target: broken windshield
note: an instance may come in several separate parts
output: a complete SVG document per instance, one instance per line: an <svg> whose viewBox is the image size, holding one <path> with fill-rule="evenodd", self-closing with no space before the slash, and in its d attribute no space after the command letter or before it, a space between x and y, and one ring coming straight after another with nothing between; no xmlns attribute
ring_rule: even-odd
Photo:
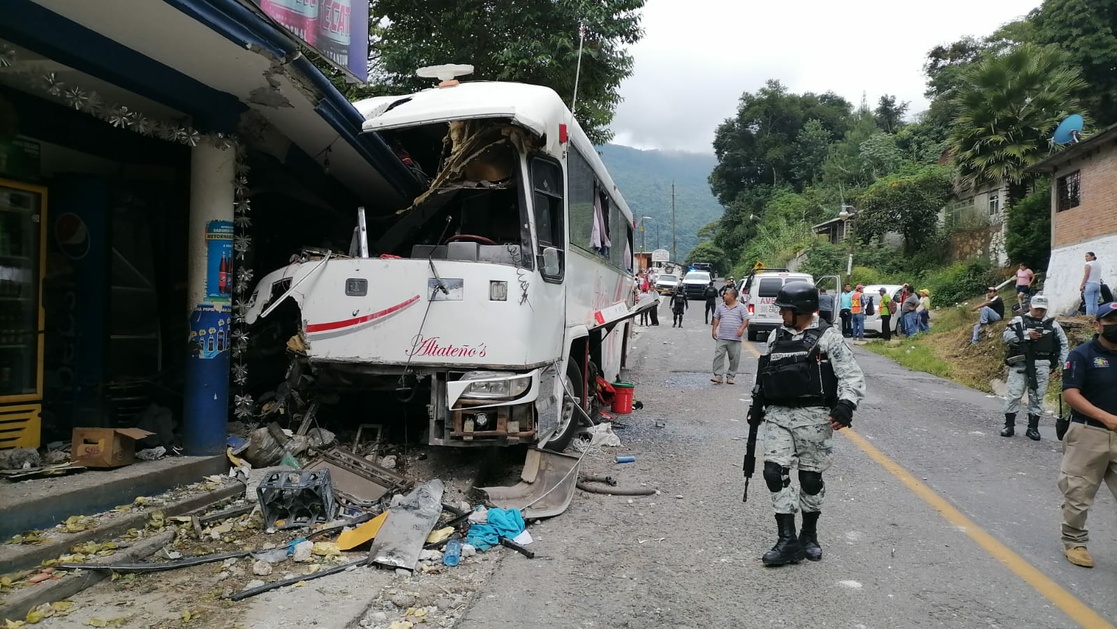
<svg viewBox="0 0 1117 629"><path fill-rule="evenodd" d="M421 181L429 182L428 188L406 208L391 215L371 219L369 232L382 234L369 246L373 255L389 254L407 258L426 258L500 263L532 268L533 256L521 158L530 148L533 138L521 129L501 120L469 120L430 124L405 129L382 132L382 136Z"/></svg>

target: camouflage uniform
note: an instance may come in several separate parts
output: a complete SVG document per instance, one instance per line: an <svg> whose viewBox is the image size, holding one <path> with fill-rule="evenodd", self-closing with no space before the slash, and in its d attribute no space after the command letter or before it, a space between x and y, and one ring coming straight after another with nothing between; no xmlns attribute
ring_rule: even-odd
<svg viewBox="0 0 1117 629"><path fill-rule="evenodd" d="M1019 408L1021 399L1028 386L1025 366L1022 362L1008 367L1004 410L1005 414L1016 414ZM1035 360L1035 366L1038 395L1032 395L1029 391L1028 416L1043 416L1043 397L1047 390L1052 363L1048 360ZM1057 336L1060 346L1057 366L1065 363L1069 353L1069 343L1064 331L1056 320L1052 324L1052 330ZM1011 344L1020 342L1014 328L1024 322L1022 316L1016 316L1007 325L1002 336L1005 343Z"/></svg>
<svg viewBox="0 0 1117 629"><path fill-rule="evenodd" d="M764 459L790 469L797 461L799 470L822 473L831 466L833 428L830 424L830 407L793 408L769 405L764 418L767 423L763 438ZM819 349L827 355L838 379L838 399L849 401L855 406L864 398L866 385L863 373L838 328L830 327L819 338ZM801 491L786 481L782 490L771 493L776 514L793 514L800 510L804 512L820 512L825 494L825 486L815 496ZM776 336L775 332L769 334L767 354L771 352ZM783 326L798 341L804 334ZM817 315L806 330L820 327Z"/></svg>

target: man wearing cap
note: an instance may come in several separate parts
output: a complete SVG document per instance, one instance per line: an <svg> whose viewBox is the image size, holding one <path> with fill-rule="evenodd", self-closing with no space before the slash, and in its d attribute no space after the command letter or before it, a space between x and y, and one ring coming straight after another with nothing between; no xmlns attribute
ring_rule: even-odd
<svg viewBox="0 0 1117 629"><path fill-rule="evenodd" d="M1064 496L1062 534L1065 555L1070 562L1081 567L1093 568L1093 561L1087 549L1088 532L1085 526L1088 511L1102 482L1106 482L1111 492L1117 498L1117 417L1117 303L1110 302L1099 306L1094 324L1097 333L1093 339L1072 351L1064 364L1063 396L1071 408L1071 422L1064 437L1065 443L1058 485Z"/></svg>
<svg viewBox="0 0 1117 629"><path fill-rule="evenodd" d="M1004 437L1014 436L1015 419L1022 395L1028 390L1028 426L1025 435L1036 442L1040 439L1038 424L1043 412L1043 398L1047 388L1050 372L1065 363L1069 350L1067 337L1058 322L1046 316L1048 301L1045 295L1038 294L1031 298L1029 311L1012 319L1003 332L1003 339L1008 346L1005 361L1009 368L1006 397L1004 406L1005 424L1000 434ZM1030 382L1028 361L1034 365L1035 382Z"/></svg>

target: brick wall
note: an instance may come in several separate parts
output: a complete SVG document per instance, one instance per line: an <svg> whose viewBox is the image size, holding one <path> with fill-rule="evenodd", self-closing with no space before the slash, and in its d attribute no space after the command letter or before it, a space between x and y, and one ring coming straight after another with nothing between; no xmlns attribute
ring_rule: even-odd
<svg viewBox="0 0 1117 629"><path fill-rule="evenodd" d="M1112 234L1117 234L1117 141L1109 141L1088 154L1059 167L1054 176L1052 188L1052 248L1061 248ZM1080 206L1055 213L1058 178L1079 169L1081 181Z"/></svg>

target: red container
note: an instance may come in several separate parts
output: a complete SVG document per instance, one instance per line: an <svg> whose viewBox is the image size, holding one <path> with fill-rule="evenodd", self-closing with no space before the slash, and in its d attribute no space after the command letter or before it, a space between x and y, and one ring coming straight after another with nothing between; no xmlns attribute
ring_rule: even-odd
<svg viewBox="0 0 1117 629"><path fill-rule="evenodd" d="M633 409L634 391L634 385L630 383L621 383L619 382L612 385L615 391L611 409L613 413L626 414L631 413Z"/></svg>

